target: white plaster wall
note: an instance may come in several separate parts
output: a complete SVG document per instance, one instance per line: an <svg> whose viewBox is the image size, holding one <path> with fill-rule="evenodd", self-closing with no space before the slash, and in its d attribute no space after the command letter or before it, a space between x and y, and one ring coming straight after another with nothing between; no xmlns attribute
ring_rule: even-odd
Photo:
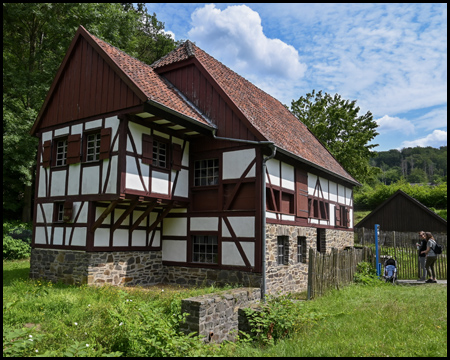
<svg viewBox="0 0 450 360"><path fill-rule="evenodd" d="M295 174L294 167L290 165L286 164L282 162L281 165L281 186L286 189L295 190Z"/></svg>
<svg viewBox="0 0 450 360"><path fill-rule="evenodd" d="M242 258L234 242L230 242L224 241L222 243L222 264L225 265L245 266L245 263Z"/></svg>
<svg viewBox="0 0 450 360"><path fill-rule="evenodd" d="M99 166L93 166L91 167L87 167L83 168L82 181L82 185L81 190L82 194L99 194L100 174Z"/></svg>
<svg viewBox="0 0 450 360"><path fill-rule="evenodd" d="M266 162L266 166L269 173L270 178L270 182L271 184L276 186L280 186L281 182L280 181L280 160L271 159ZM266 179L266 183L268 184L269 183L269 179L265 173Z"/></svg>
<svg viewBox="0 0 450 360"><path fill-rule="evenodd" d="M179 171L177 184L175 190L174 194L175 196L186 197L186 199L189 195L189 171L183 169ZM174 171L173 174L172 178L174 178Z"/></svg>
<svg viewBox="0 0 450 360"><path fill-rule="evenodd" d="M136 150L139 155L142 154L142 134L145 134L150 135L150 128L141 125L130 121L128 124L129 129L136 147ZM127 151L133 151L133 147L132 147L130 138L127 135Z"/></svg>
<svg viewBox="0 0 450 360"><path fill-rule="evenodd" d="M103 190L104 186L107 177L107 173L109 162L111 162L111 166L110 173L107 186L106 189L106 193L116 193L117 191L117 162L118 157L116 156L112 156L111 159L103 161L103 173L102 188Z"/></svg>
<svg viewBox="0 0 450 360"><path fill-rule="evenodd" d="M105 208L99 207L96 208L96 213L95 220L99 220L98 219L101 215L106 209L106 206ZM102 223L103 224L107 224L108 226L111 222L111 214L112 213L108 214Z"/></svg>
<svg viewBox="0 0 450 360"><path fill-rule="evenodd" d="M335 204L329 204L329 214L330 226L334 226L336 225L335 220Z"/></svg>
<svg viewBox="0 0 450 360"><path fill-rule="evenodd" d="M166 217L163 221L163 235L166 236L186 236L187 234L187 219L185 218L168 218Z"/></svg>
<svg viewBox="0 0 450 360"><path fill-rule="evenodd" d="M46 197L46 184L47 186L46 177L46 171L42 166L40 167L39 176L38 197Z"/></svg>
<svg viewBox="0 0 450 360"><path fill-rule="evenodd" d="M71 128L71 134L82 134L83 132L83 125L81 124L76 124L78 125L73 125Z"/></svg>
<svg viewBox="0 0 450 360"><path fill-rule="evenodd" d="M84 227L76 227L78 228L74 228L74 231L72 241L72 246L85 246L86 244L87 229ZM66 236L66 242L70 241L69 240L69 236Z"/></svg>
<svg viewBox="0 0 450 360"><path fill-rule="evenodd" d="M87 203L78 202L74 202L73 205L73 218L72 220L74 221L81 207L81 211L78 218L77 223L87 223L88 209Z"/></svg>
<svg viewBox="0 0 450 360"><path fill-rule="evenodd" d="M128 236L129 232L128 229L116 229L113 234L113 246L128 246Z"/></svg>
<svg viewBox="0 0 450 360"><path fill-rule="evenodd" d="M330 201L338 202L337 201L337 184L334 182L330 181L329 184L329 197Z"/></svg>
<svg viewBox="0 0 450 360"><path fill-rule="evenodd" d="M196 231L217 231L218 229L219 219L216 217L200 217L196 218L191 218L190 229Z"/></svg>
<svg viewBox="0 0 450 360"><path fill-rule="evenodd" d="M69 133L69 131L70 127L63 127L65 128L56 129L54 133L56 138L56 136L68 135Z"/></svg>
<svg viewBox="0 0 450 360"><path fill-rule="evenodd" d="M313 174L309 173L308 174L308 195L311 195L311 197L314 193L315 188L317 181L317 176Z"/></svg>
<svg viewBox="0 0 450 360"><path fill-rule="evenodd" d="M137 190L144 191L144 188L140 179L140 178L136 163L136 158L128 156L126 158L126 172L125 187L128 189L132 189ZM141 173L143 177L144 184L148 184L149 178L149 166L142 166L141 159L137 159L140 165Z"/></svg>
<svg viewBox="0 0 450 360"><path fill-rule="evenodd" d="M255 156L255 149L247 149L245 150L241 150L225 152L223 154L223 179L236 179L240 178L250 163L254 160ZM255 166L253 166L246 177L255 177Z"/></svg>
<svg viewBox="0 0 450 360"><path fill-rule="evenodd" d="M159 247L161 244L161 233L158 229L156 232L155 230L155 235L153 239L152 246L153 247Z"/></svg>
<svg viewBox="0 0 450 360"><path fill-rule="evenodd" d="M118 209L116 208L114 212L114 221L116 222L123 214L126 210L124 209ZM130 217L128 214L121 224L121 226L129 226L130 224Z"/></svg>
<svg viewBox="0 0 450 360"><path fill-rule="evenodd" d="M45 219L47 223L51 223L53 218L53 207L54 207L53 203L48 203L50 204L43 204L42 206L44 210L44 214L42 214L41 208L39 205L37 208L37 212L36 221L39 222L44 222L44 218L43 215L45 215Z"/></svg>
<svg viewBox="0 0 450 360"><path fill-rule="evenodd" d="M64 228L60 227L54 227L53 240L53 245L63 245L64 232Z"/></svg>
<svg viewBox="0 0 450 360"><path fill-rule="evenodd" d="M106 228L97 228L94 234L94 247L100 247L109 246L110 230Z"/></svg>
<svg viewBox="0 0 450 360"><path fill-rule="evenodd" d="M80 164L69 165L68 190L68 195L78 195L79 193L79 189L80 169Z"/></svg>
<svg viewBox="0 0 450 360"><path fill-rule="evenodd" d="M111 141L113 141L114 138L118 130L119 124L120 126L120 120L116 117L118 116L112 116L114 117L106 118L105 121L105 128L107 128L111 127L112 131ZM117 151L118 149L118 141L116 141L113 148L113 151Z"/></svg>
<svg viewBox="0 0 450 360"><path fill-rule="evenodd" d="M35 232L35 243L38 244L46 244L46 238L45 231L45 227L37 226L36 225ZM51 227L47 227L48 234L51 234Z"/></svg>
<svg viewBox="0 0 450 360"><path fill-rule="evenodd" d="M132 233L132 246L146 246L146 238L147 238L145 230L134 230Z"/></svg>
<svg viewBox="0 0 450 360"><path fill-rule="evenodd" d="M329 197L329 184L327 179L320 177L319 176L320 183L322 190L324 199L328 199Z"/></svg>
<svg viewBox="0 0 450 360"><path fill-rule="evenodd" d="M162 261L170 261L185 262L187 261L186 257L187 251L187 241L181 240L182 241L174 240L164 240L162 246Z"/></svg>
<svg viewBox="0 0 450 360"><path fill-rule="evenodd" d="M66 170L63 170L59 171L55 171L52 173L51 196L64 196L65 194L66 180Z"/></svg>
<svg viewBox="0 0 450 360"><path fill-rule="evenodd" d="M85 123L85 129L87 130L96 128L100 128L102 125L102 119L96 119L98 120L89 121Z"/></svg>
<svg viewBox="0 0 450 360"><path fill-rule="evenodd" d="M339 184L338 187L338 202L342 204L345 204L345 197L344 190L345 192L345 187Z"/></svg>
<svg viewBox="0 0 450 360"><path fill-rule="evenodd" d="M241 237L255 237L255 217L228 217L229 222L232 227L234 232L238 238ZM222 236L227 237L231 237L231 233L229 231L227 226L222 219Z"/></svg>
<svg viewBox="0 0 450 360"><path fill-rule="evenodd" d="M152 176L151 180L152 188L151 186L152 193L166 194L167 196L169 193L169 174L167 173L163 173L156 171L152 171Z"/></svg>

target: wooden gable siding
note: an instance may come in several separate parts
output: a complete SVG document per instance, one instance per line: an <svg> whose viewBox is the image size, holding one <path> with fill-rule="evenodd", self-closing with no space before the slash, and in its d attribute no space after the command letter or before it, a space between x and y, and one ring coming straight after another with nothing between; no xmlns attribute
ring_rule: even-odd
<svg viewBox="0 0 450 360"><path fill-rule="evenodd" d="M43 128L63 124L67 122L116 111L141 104L140 100L84 38L80 37L70 57L67 62L51 97L39 127Z"/></svg>
<svg viewBox="0 0 450 360"><path fill-rule="evenodd" d="M210 119L211 119L218 128L217 136L249 140L258 141L245 122L240 119L226 101L196 66L191 64L187 66L169 71L162 75L175 86L179 90L198 108Z"/></svg>

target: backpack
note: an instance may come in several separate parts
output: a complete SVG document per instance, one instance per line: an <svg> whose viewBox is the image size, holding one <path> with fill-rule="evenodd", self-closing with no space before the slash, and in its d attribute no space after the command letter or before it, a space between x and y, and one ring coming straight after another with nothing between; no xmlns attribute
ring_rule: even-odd
<svg viewBox="0 0 450 360"><path fill-rule="evenodd" d="M436 242L435 241L435 245L433 249L433 250L436 255L441 254L442 254L442 245L441 245Z"/></svg>

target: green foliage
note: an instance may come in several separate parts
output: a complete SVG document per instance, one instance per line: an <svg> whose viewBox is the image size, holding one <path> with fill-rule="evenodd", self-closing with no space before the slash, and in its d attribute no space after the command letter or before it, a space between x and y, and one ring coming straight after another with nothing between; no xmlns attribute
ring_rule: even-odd
<svg viewBox="0 0 450 360"><path fill-rule="evenodd" d="M360 108L356 106L356 101L343 100L340 95L336 94L332 97L329 93L322 94L322 90L316 93L314 89L313 92L301 97L296 101L292 101L291 106L291 110L296 117L306 125L309 129L325 146L340 163L354 178L360 182L364 182L374 177L378 170L369 166L369 159L376 154L370 150L378 145L367 144L379 134L376 131L377 125L370 111L363 115L358 115Z"/></svg>
<svg viewBox="0 0 450 360"><path fill-rule="evenodd" d="M266 301L256 308L251 307L244 309L246 315L252 332L250 336L241 332L241 339L244 339L244 342L249 339L257 342L263 345L271 345L291 334L300 331L300 329L310 326L328 315L318 312L304 312L302 302L293 300L291 295L274 296L266 295Z"/></svg>
<svg viewBox="0 0 450 360"><path fill-rule="evenodd" d="M361 262L357 264L357 269L355 274L354 275L354 282L359 284L366 285L378 285L382 283L380 279L378 277L376 273L376 269L370 263L366 262Z"/></svg>
<svg viewBox="0 0 450 360"><path fill-rule="evenodd" d="M397 190L401 190L421 203L429 208L446 209L447 207L447 182L435 186L427 185L412 185L403 179L390 185L378 184L372 188L370 185L365 184L361 187L355 188L354 195L354 202L356 210L372 210L393 195Z"/></svg>
<svg viewBox="0 0 450 360"><path fill-rule="evenodd" d="M31 248L28 244L21 240L12 238L11 236L3 236L3 260L13 260L26 258L31 255Z"/></svg>

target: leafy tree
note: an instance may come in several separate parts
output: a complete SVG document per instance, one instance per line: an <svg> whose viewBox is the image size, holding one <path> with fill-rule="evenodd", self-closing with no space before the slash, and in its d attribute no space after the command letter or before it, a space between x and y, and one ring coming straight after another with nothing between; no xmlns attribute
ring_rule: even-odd
<svg viewBox="0 0 450 360"><path fill-rule="evenodd" d="M90 32L133 56L140 58L144 62L150 63L176 47L177 43L168 35L164 33L164 24L158 21L155 14L149 16L144 4L137 4L136 8L131 4L107 3L3 3L3 215L7 218L17 218L22 217L22 221L31 221L31 205L37 145L37 138L31 137L29 133L59 67L78 27L82 25Z"/></svg>
<svg viewBox="0 0 450 360"><path fill-rule="evenodd" d="M360 108L356 106L356 101L343 100L340 95L336 94L332 97L329 93L322 94L322 90L316 93L314 90L305 97L301 97L296 101L292 101L291 105L291 109L294 115L307 126L310 130L324 145L351 175L360 182L364 182L374 177L379 170L371 167L369 163L370 158L375 155L371 150L378 145L367 145L378 134L376 131L377 126L370 111L360 117L358 114Z"/></svg>

